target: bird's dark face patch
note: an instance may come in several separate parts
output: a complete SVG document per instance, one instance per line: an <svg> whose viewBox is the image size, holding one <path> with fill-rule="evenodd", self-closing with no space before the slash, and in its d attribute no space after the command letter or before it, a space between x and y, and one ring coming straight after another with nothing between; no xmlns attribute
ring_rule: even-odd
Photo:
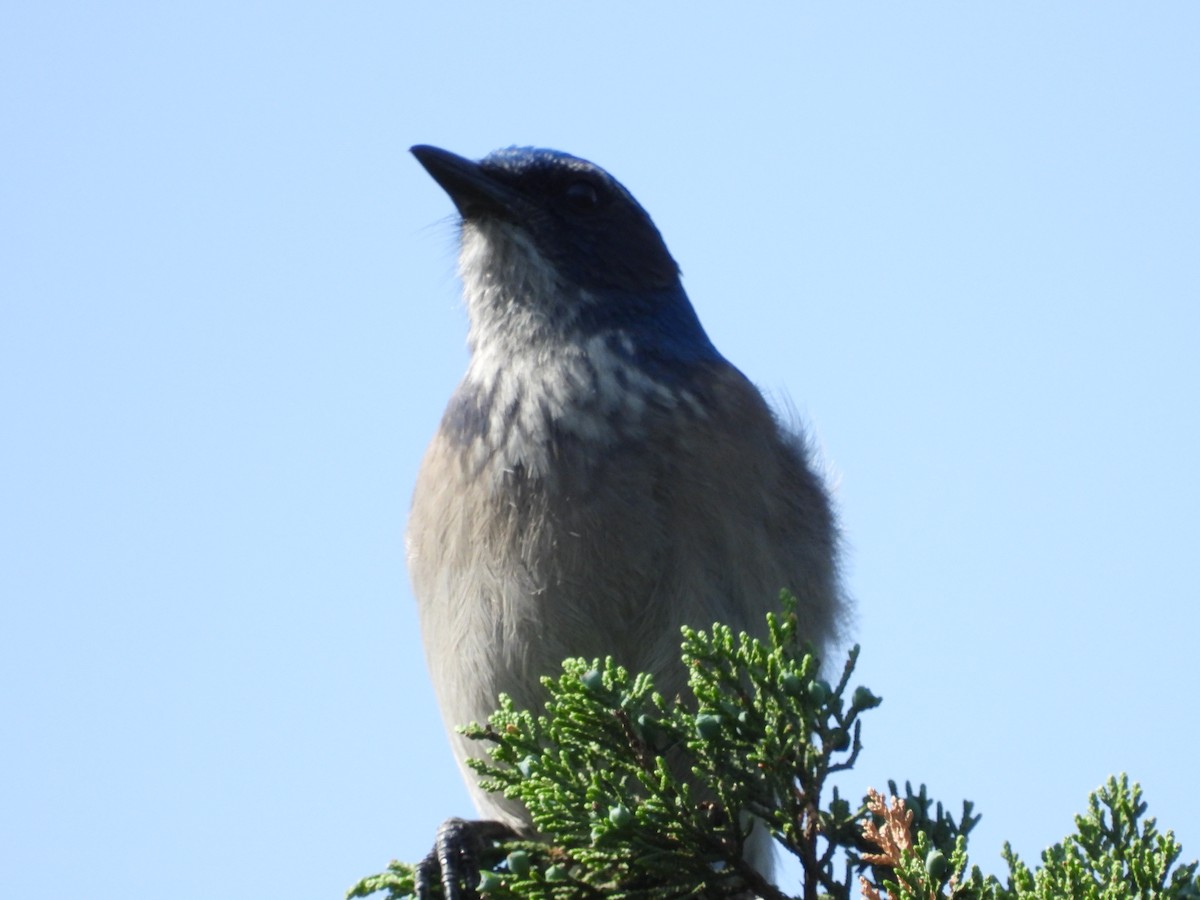
<svg viewBox="0 0 1200 900"><path fill-rule="evenodd" d="M555 151L512 147L492 154L479 163L479 172L497 185L508 203L481 206L475 216L499 216L526 230L541 253L568 279L586 289L644 290L668 287L677 282L679 271L654 223L628 191L607 172L587 161Z"/></svg>

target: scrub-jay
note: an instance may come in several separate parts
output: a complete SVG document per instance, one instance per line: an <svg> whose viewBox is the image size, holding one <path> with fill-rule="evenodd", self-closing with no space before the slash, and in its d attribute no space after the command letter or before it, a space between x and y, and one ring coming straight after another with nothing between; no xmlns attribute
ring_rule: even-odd
<svg viewBox="0 0 1200 900"><path fill-rule="evenodd" d="M669 697L686 689L686 673L679 662L680 626L709 627L714 621L759 634L783 587L795 593L803 634L818 644L834 634L843 602L838 582L837 533L826 489L810 465L804 437L775 416L759 392L711 343L681 285L679 270L651 219L628 191L601 167L551 149L509 148L475 162L431 146L415 146L412 153L452 199L461 217L460 273L469 320L470 361L420 467L407 534L408 559L431 677L457 757L481 814L513 826L528 827L527 814L518 803L482 791L462 761L485 750L452 731L456 725L487 719L503 691L520 707L539 710L545 698L538 677L556 672L563 658L612 656L629 670L653 672L657 689Z"/></svg>

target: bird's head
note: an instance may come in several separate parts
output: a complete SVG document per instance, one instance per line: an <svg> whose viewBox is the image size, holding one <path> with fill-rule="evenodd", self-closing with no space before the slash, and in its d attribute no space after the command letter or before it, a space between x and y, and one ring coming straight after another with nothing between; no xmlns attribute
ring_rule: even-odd
<svg viewBox="0 0 1200 900"><path fill-rule="evenodd" d="M474 326L482 325L480 319L501 317L507 321L519 309L556 330L565 329L585 335L618 330L671 355L706 356L713 350L680 284L679 269L649 215L616 179L591 162L555 150L512 148L497 151L477 162L435 147L418 144L411 151L454 202L462 219L461 273Z"/></svg>
<svg viewBox="0 0 1200 900"><path fill-rule="evenodd" d="M453 200L466 225L498 224L520 230L562 277L590 290L619 289L638 291L668 288L678 281L678 268L651 219L621 183L595 164L558 151L528 148L510 148L494 152L478 163L431 146L415 146L411 151Z"/></svg>

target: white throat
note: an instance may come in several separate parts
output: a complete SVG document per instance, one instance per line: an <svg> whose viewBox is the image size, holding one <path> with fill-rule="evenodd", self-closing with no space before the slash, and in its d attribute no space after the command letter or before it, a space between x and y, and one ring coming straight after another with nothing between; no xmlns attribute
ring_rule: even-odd
<svg viewBox="0 0 1200 900"><path fill-rule="evenodd" d="M579 287L565 282L521 230L502 222L464 223L459 269L470 322L468 341L472 355L462 387L487 398L488 424L467 452L475 461L501 470L520 466L533 477L549 475L556 439L572 438L596 452L642 434L649 409L672 410L682 401L695 410L699 408L691 394L680 395L633 364L634 350L632 338L620 329L586 335L577 328L577 313L601 300Z"/></svg>

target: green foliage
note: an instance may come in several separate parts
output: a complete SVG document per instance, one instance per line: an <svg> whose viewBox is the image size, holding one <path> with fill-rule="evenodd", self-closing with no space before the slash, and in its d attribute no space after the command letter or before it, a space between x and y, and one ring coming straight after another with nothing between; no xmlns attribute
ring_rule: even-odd
<svg viewBox="0 0 1200 900"><path fill-rule="evenodd" d="M798 639L794 602L785 596L783 614L768 616L768 637L761 642L717 624L710 631L683 630L683 655L692 696L668 699L655 692L650 675L629 673L612 661L567 660L558 679L544 679L549 699L544 716L516 709L506 696L486 726L466 728L467 735L490 743L490 761L475 764L487 788L523 802L542 840L500 842L484 852L479 890L486 900L757 895L768 900L792 895L767 881L746 858L747 843L767 832L801 862L805 880L793 896L849 900L853 891L867 898L989 900L1200 898L1196 863L1176 868L1181 849L1170 832L1159 835L1136 786L1113 778L1091 798L1088 813L1076 819L1077 833L1044 853L1041 867L1032 871L1006 847L1007 885L968 866L967 837L979 818L966 801L957 820L926 794L906 783L903 799L891 781L892 804L873 791L854 807L833 790L825 797L828 775L852 767L862 749L860 715L881 703L867 688L848 688L859 649L854 648L834 685L822 678L812 649ZM386 872L361 880L347 896L365 897L382 892L391 900L414 894L415 867L394 861Z"/></svg>
<svg viewBox="0 0 1200 900"><path fill-rule="evenodd" d="M852 838L855 813L842 803L837 814L820 809L820 791L829 772L850 766L860 749L858 715L880 702L861 688L848 703L845 694L854 656L835 687L818 680L816 659L797 639L794 612L769 618L769 638L763 643L717 625L709 632L684 629L682 650L692 696L685 704L656 694L650 675L633 675L611 661L568 660L559 679L545 681L550 699L543 717L515 709L506 698L486 728L467 731L471 736L494 742L491 763L477 765L487 787L524 802L539 833L553 836L554 856L533 852L526 873L506 872L493 895L571 897L598 894L623 897L681 896L696 893L717 896L752 890L764 897L775 891L744 858L746 842L753 829L767 829L832 883L834 844L817 840L832 828ZM542 864L554 865L557 880L550 881Z"/></svg>
<svg viewBox="0 0 1200 900"><path fill-rule="evenodd" d="M1006 886L993 877L984 878L976 866L966 873L965 834L959 837L955 853L947 859L925 832L917 831L912 845L891 854L894 867L890 876L882 879L882 886L893 900L927 900L931 898L953 898L957 900L1153 900L1196 900L1200 895L1196 862L1175 868L1182 849L1171 833L1159 834L1153 819L1141 819L1146 810L1139 787L1124 776L1113 778L1089 797L1088 813L1075 817L1077 832L1042 853L1042 866L1033 871L1005 844L1004 856L1009 868ZM868 888L863 894L869 898L876 896Z"/></svg>
<svg viewBox="0 0 1200 900"><path fill-rule="evenodd" d="M1197 878L1198 862L1174 868L1183 850L1170 831L1160 834L1153 818L1141 819L1147 808L1139 785L1130 783L1124 774L1120 778L1110 777L1106 784L1089 797L1088 812L1075 818L1077 832L1042 853L1043 866L1032 872L1006 844L1003 853L1010 870L1007 890L996 893L996 898L1027 900L1048 900L1052 898L1077 898L1081 900L1148 900L1153 897L1174 900L1200 900L1200 882Z"/></svg>

